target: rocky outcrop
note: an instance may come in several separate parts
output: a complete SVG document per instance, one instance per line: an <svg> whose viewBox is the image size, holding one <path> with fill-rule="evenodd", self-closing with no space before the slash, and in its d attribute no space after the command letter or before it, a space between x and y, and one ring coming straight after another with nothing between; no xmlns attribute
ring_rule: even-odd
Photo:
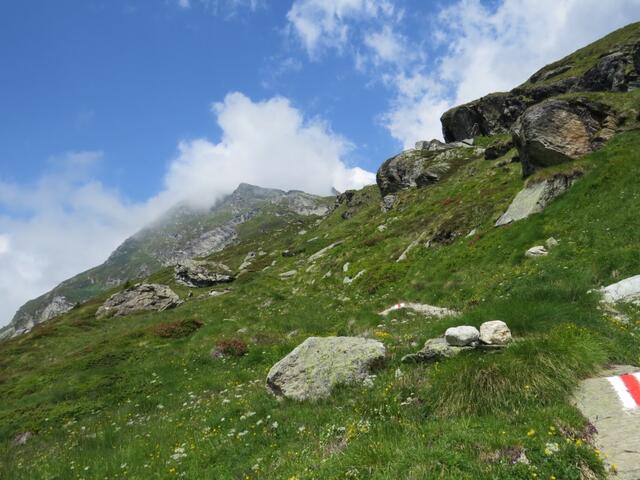
<svg viewBox="0 0 640 480"><path fill-rule="evenodd" d="M117 316L125 316L135 312L144 311L162 311L175 307L180 303L180 299L176 293L167 286L158 284L136 284L136 285L113 295L100 306L96 313L96 318L101 318Z"/></svg>
<svg viewBox="0 0 640 480"><path fill-rule="evenodd" d="M509 132L518 118L528 108L542 101L561 94L571 92L602 91L624 92L638 87L638 79L640 72L640 43L621 44L597 60L595 64L585 72L571 76L570 72L574 67L569 58L546 67L537 72L523 85L505 93L495 93L453 108L444 113L441 118L445 142L453 142L481 135L491 135ZM557 80L553 80L563 74L570 76Z"/></svg>
<svg viewBox="0 0 640 480"><path fill-rule="evenodd" d="M500 226L524 219L533 214L540 212L556 198L566 191L582 176L582 172L575 172L571 174L558 174L550 178L537 182L530 183L522 190L518 193L506 211L497 221L495 226Z"/></svg>
<svg viewBox="0 0 640 480"><path fill-rule="evenodd" d="M482 135L492 135L508 132L511 126L524 111L531 102L520 96L509 93L495 93L449 110L442 115L441 120L445 142L453 142Z"/></svg>
<svg viewBox="0 0 640 480"><path fill-rule="evenodd" d="M355 337L310 337L272 367L267 376L267 387L274 395L300 401L321 399L329 396L334 388L340 385L351 385L364 382L375 366L383 361L385 356L385 347L380 341Z"/></svg>
<svg viewBox="0 0 640 480"><path fill-rule="evenodd" d="M235 279L230 269L225 264L203 261L189 260L177 264L174 268L174 275L177 282L188 287L208 287L223 283L229 283Z"/></svg>
<svg viewBox="0 0 640 480"><path fill-rule="evenodd" d="M485 149L484 158L487 160L493 160L499 158L503 156L511 150L514 146L513 142L510 138L510 140L495 142L490 145Z"/></svg>
<svg viewBox="0 0 640 480"><path fill-rule="evenodd" d="M529 175L538 169L566 162L591 152L598 148L614 135L617 127L616 115L609 106L584 99L572 99L568 100L550 99L528 109L516 123L513 128L513 140L518 149L524 176Z"/></svg>
<svg viewBox="0 0 640 480"><path fill-rule="evenodd" d="M464 159L484 154L484 149L463 143L458 143L454 145L449 145L444 148L437 147L420 149L407 150L385 161L378 170L376 176L376 181L383 198L405 189L415 187L425 187L442 180L444 176L451 173L457 163Z"/></svg>
<svg viewBox="0 0 640 480"><path fill-rule="evenodd" d="M453 357L464 351L471 350L474 348L470 346L461 347L450 345L444 338L440 337L427 340L421 350L413 354L407 354L400 360L405 363L420 362L429 362Z"/></svg>
<svg viewBox="0 0 640 480"><path fill-rule="evenodd" d="M48 293L43 299L45 300L40 307L35 308L32 312L21 309L10 324L0 332L0 339L15 337L30 332L33 327L39 324L53 319L69 311L77 305L69 300L64 296L60 295L53 296Z"/></svg>

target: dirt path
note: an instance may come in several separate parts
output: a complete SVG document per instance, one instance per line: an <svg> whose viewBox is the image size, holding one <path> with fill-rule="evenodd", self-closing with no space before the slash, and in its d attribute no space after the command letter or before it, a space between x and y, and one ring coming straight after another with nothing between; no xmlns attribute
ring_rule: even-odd
<svg viewBox="0 0 640 480"><path fill-rule="evenodd" d="M577 406L596 428L598 432L596 439L597 447L606 455L605 462L608 466L615 465L618 474L611 477L617 480L640 480L640 374L635 376L629 374L640 372L640 368L631 366L616 366L605 371L598 377L585 380L581 383L575 398Z"/></svg>

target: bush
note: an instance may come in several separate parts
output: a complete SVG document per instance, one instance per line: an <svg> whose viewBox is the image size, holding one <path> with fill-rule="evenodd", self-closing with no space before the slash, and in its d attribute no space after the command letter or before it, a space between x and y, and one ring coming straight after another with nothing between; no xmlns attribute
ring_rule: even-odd
<svg viewBox="0 0 640 480"><path fill-rule="evenodd" d="M204 325L201 321L194 319L184 319L173 322L163 323L155 326L153 329L154 334L163 338L182 338L190 335Z"/></svg>
<svg viewBox="0 0 640 480"><path fill-rule="evenodd" d="M229 339L227 340L222 340L218 342L215 348L212 352L212 357L217 358L228 356L239 357L246 355L248 351L248 346L244 341L237 339Z"/></svg>

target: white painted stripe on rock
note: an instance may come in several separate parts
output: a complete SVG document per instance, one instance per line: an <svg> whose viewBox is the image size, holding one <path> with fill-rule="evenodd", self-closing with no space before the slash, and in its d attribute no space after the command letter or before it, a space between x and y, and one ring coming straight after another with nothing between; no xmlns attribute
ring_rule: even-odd
<svg viewBox="0 0 640 480"><path fill-rule="evenodd" d="M638 406L633 398L627 389L622 379L618 376L611 377L607 377L607 379L617 394L625 410L629 410L637 408Z"/></svg>

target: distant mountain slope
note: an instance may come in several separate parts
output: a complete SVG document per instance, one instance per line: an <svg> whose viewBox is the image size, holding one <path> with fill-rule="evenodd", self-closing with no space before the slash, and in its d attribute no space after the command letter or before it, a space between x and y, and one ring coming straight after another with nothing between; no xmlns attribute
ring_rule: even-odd
<svg viewBox="0 0 640 480"><path fill-rule="evenodd" d="M298 191L285 191L258 187L243 183L231 194L210 209L202 210L185 205L179 205L171 209L159 219L123 242L103 264L66 280L49 292L28 302L19 309L8 326L0 331L0 337L6 337L22 333L41 323L69 310L77 303L82 302L127 281L148 276L164 266L171 265L185 259L204 256L220 250L238 238L237 227L248 220L261 215L274 208L282 214L289 213L297 215L320 215L326 213L332 200Z"/></svg>

